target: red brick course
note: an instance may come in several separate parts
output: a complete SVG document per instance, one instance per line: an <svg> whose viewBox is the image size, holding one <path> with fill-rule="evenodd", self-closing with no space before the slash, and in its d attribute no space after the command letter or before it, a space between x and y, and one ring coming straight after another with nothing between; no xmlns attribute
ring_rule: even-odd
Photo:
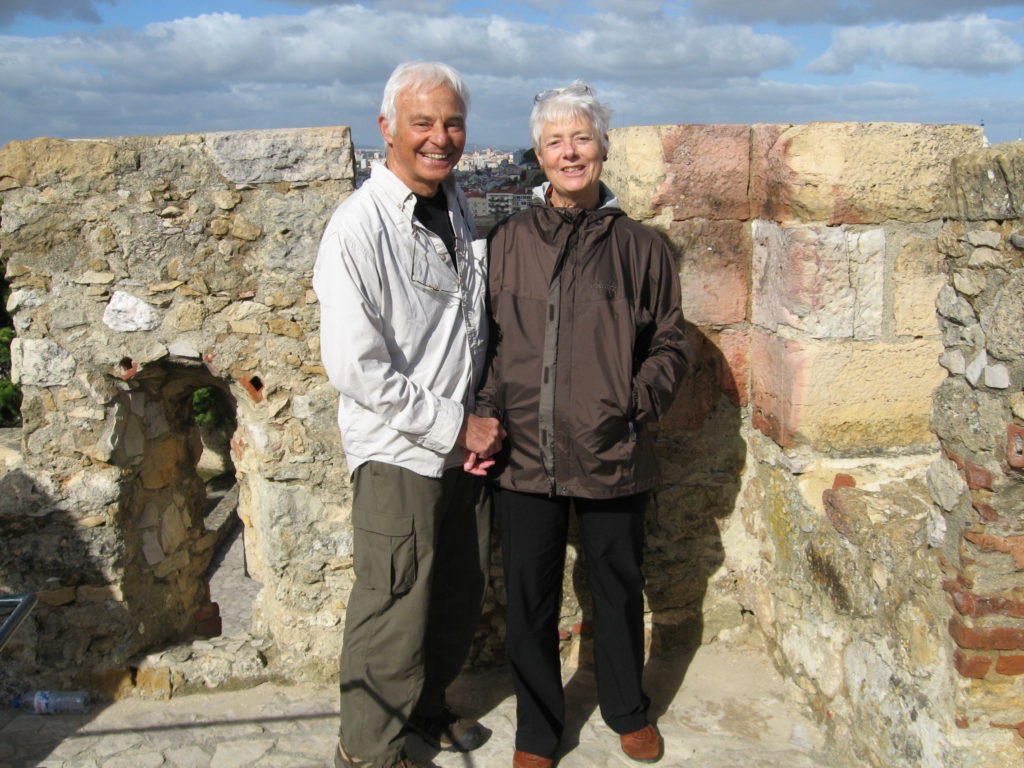
<svg viewBox="0 0 1024 768"><path fill-rule="evenodd" d="M1014 654L1012 655L1002 655L997 659L996 670L999 674L1010 676L1015 676L1024 674L1024 655Z"/></svg>
<svg viewBox="0 0 1024 768"><path fill-rule="evenodd" d="M1009 627L993 627L987 628L969 627L956 618L951 618L949 624L950 635L960 648L971 650L1024 650L1024 629Z"/></svg>
<svg viewBox="0 0 1024 768"><path fill-rule="evenodd" d="M965 677L976 679L983 679L989 670L992 664L992 658L985 656L971 656L958 649L954 655L954 664L959 673Z"/></svg>

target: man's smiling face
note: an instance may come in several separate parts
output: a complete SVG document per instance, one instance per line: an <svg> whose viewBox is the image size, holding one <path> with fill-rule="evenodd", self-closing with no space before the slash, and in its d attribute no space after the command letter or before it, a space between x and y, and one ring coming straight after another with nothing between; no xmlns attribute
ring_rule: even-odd
<svg viewBox="0 0 1024 768"><path fill-rule="evenodd" d="M466 143L465 122L465 109L460 99L448 85L440 85L428 90L407 88L397 95L395 126L390 126L382 115L379 119L380 130L389 148L386 166L415 193L428 196L435 194L441 181L451 173L461 157Z"/></svg>

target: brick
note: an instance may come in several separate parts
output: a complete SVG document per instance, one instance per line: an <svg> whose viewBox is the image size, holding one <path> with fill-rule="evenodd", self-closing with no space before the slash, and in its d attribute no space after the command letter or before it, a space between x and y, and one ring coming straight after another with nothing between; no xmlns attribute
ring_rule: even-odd
<svg viewBox="0 0 1024 768"><path fill-rule="evenodd" d="M746 321L751 282L750 265L751 244L748 224L740 221L718 221L702 219L673 222L668 231L669 237L680 255L680 281L683 312L687 320L699 326L721 326Z"/></svg>
<svg viewBox="0 0 1024 768"><path fill-rule="evenodd" d="M856 487L856 481L851 475L844 473L837 473L834 479L832 487L834 490L843 487Z"/></svg>
<svg viewBox="0 0 1024 768"><path fill-rule="evenodd" d="M1024 721L1014 724L1004 724L992 722L989 725L994 728L1003 728L1016 730L1021 737L1024 738Z"/></svg>
<svg viewBox="0 0 1024 768"><path fill-rule="evenodd" d="M1011 468L1024 468L1024 427L1016 424L1010 423L1007 428L1007 443L1006 450L1007 462Z"/></svg>
<svg viewBox="0 0 1024 768"><path fill-rule="evenodd" d="M944 447L944 451L947 457L952 460L959 470L963 471L965 467L965 462L959 455Z"/></svg>
<svg viewBox="0 0 1024 768"><path fill-rule="evenodd" d="M1024 537L1020 536L1001 537L979 532L969 531L964 534L964 539L986 551L1011 555L1017 570L1024 570Z"/></svg>
<svg viewBox="0 0 1024 768"><path fill-rule="evenodd" d="M943 581L943 587L951 596L958 611L962 615L972 617L986 617L997 616L1012 618L1024 619L1024 602L1010 598L1002 597L984 597L973 594L962 587L959 583L947 579Z"/></svg>
<svg viewBox="0 0 1024 768"><path fill-rule="evenodd" d="M952 597L956 608L961 615L968 616L976 616L976 605L975 596L963 589L959 583L946 579L943 583L943 587Z"/></svg>
<svg viewBox="0 0 1024 768"><path fill-rule="evenodd" d="M784 325L817 338L847 338L874 339L881 334L885 312L886 236L882 229L855 230L821 225L781 225L772 222L756 221L752 224L753 282L757 287L752 300L752 322L773 331Z"/></svg>
<svg viewBox="0 0 1024 768"><path fill-rule="evenodd" d="M1024 655L1015 654L1011 655L1002 655L997 659L996 666L996 671L1000 674L1011 676L1016 676L1024 674Z"/></svg>
<svg viewBox="0 0 1024 768"><path fill-rule="evenodd" d="M971 504L982 522L1001 525L1008 525L1011 521L999 514L997 510L990 505L976 501Z"/></svg>
<svg viewBox="0 0 1024 768"><path fill-rule="evenodd" d="M973 490L985 489L990 490L993 488L994 480L992 473L979 466L970 463L966 463L964 468L966 481L969 488Z"/></svg>
<svg viewBox="0 0 1024 768"><path fill-rule="evenodd" d="M975 679L983 679L986 675L992 665L992 659L987 656L975 656L969 655L958 649L954 654L954 665L957 670L962 676Z"/></svg>
<svg viewBox="0 0 1024 768"><path fill-rule="evenodd" d="M751 397L753 426L784 447L806 445L824 452L865 450L934 445L935 437L930 427L931 393L946 374L936 362L942 343L923 340L905 344L856 342L834 343L825 341L786 339L755 328L751 338Z"/></svg>
<svg viewBox="0 0 1024 768"><path fill-rule="evenodd" d="M263 384L258 376L245 376L236 380L243 387L250 397L253 402L258 403L263 400Z"/></svg>
<svg viewBox="0 0 1024 768"><path fill-rule="evenodd" d="M1024 650L1024 629L1009 627L995 627L987 628L969 627L957 619L951 618L949 624L950 635L960 648L971 650Z"/></svg>
<svg viewBox="0 0 1024 768"><path fill-rule="evenodd" d="M816 221L831 224L881 223L892 219L905 222L927 222L949 216L953 210L948 191L950 160L983 147L983 131L980 127L927 125L903 123L811 123L803 125L757 125L753 127L751 188L752 216L779 221Z"/></svg>

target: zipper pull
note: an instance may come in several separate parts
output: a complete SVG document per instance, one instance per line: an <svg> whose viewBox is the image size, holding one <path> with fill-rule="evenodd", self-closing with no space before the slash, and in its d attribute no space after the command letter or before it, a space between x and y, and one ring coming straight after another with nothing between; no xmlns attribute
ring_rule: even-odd
<svg viewBox="0 0 1024 768"><path fill-rule="evenodd" d="M636 442L638 438L637 433L637 426L635 421L629 419L628 423L629 441L632 442Z"/></svg>

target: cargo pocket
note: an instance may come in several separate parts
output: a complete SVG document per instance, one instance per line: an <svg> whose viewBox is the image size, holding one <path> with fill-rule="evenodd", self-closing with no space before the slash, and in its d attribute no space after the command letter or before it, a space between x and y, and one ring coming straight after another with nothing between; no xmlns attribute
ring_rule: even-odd
<svg viewBox="0 0 1024 768"><path fill-rule="evenodd" d="M417 572L415 537L412 515L396 515L365 511L361 513L353 510L353 523L358 540L355 548L356 554L354 566L357 579L367 588L388 592L392 595L401 595L409 591L415 583Z"/></svg>

